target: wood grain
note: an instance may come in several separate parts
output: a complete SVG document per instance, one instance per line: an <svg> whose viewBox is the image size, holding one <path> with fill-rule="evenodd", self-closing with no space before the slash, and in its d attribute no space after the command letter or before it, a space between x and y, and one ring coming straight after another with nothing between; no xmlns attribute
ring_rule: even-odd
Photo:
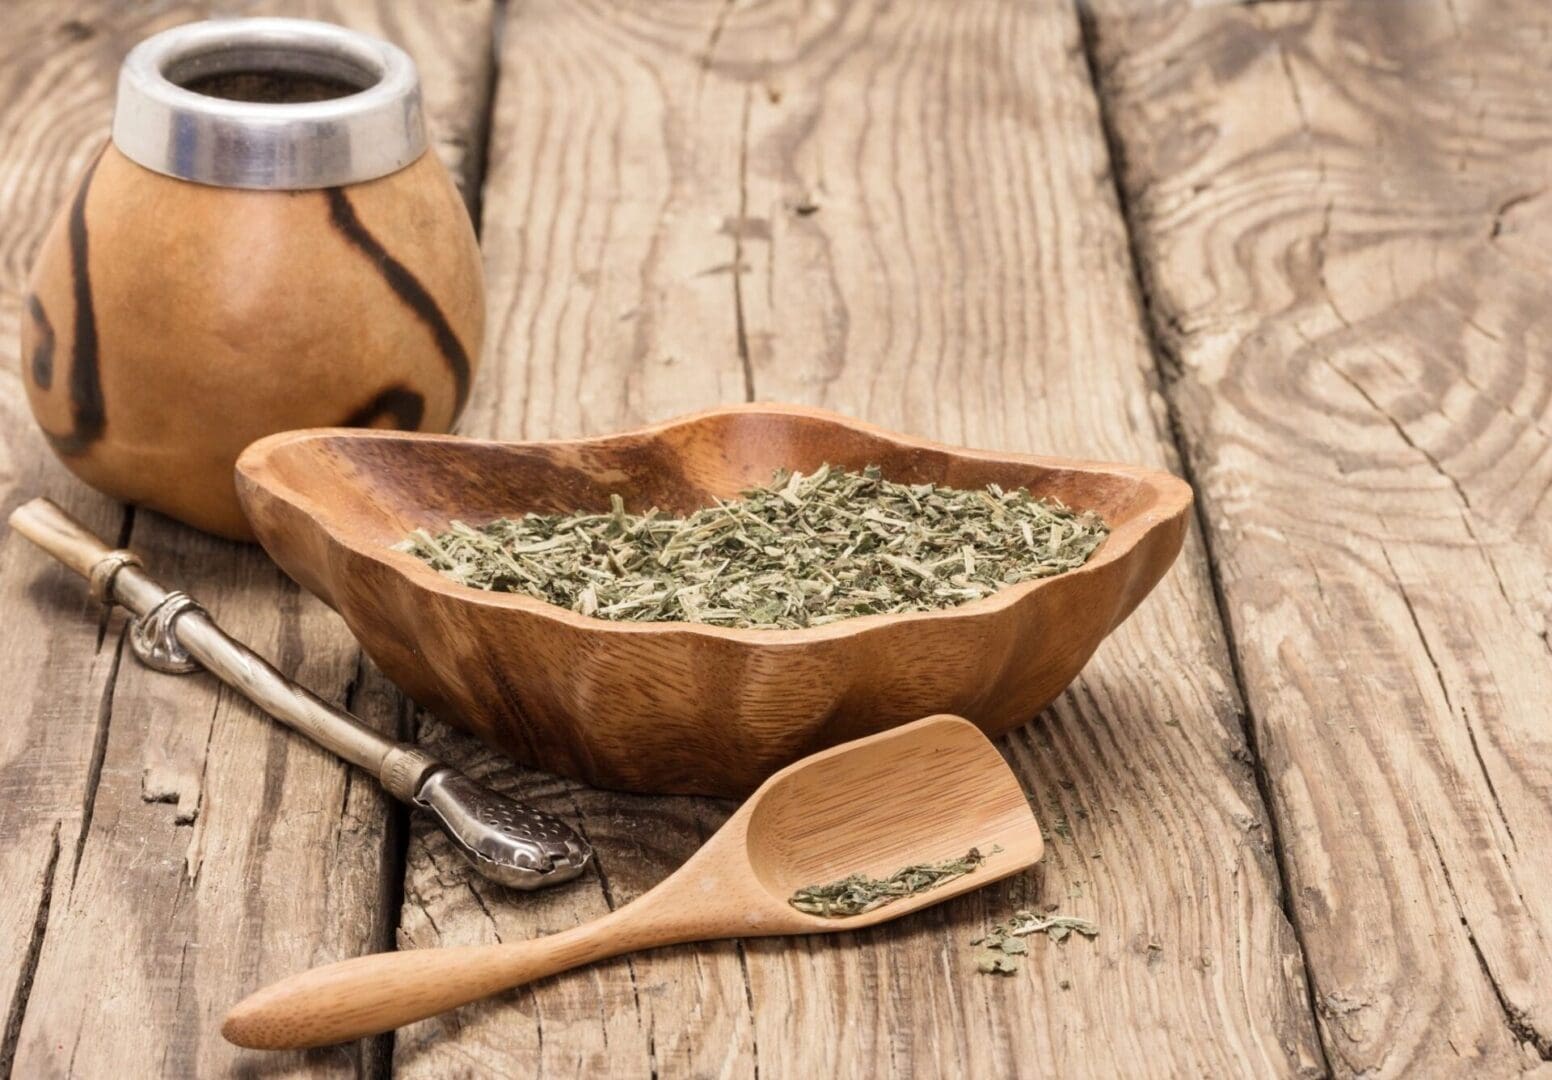
<svg viewBox="0 0 1552 1080"><path fill-rule="evenodd" d="M1004 746L1054 834L1044 873L836 943L729 943L616 961L400 1033L393 1062L405 1074L1510 1074L1546 1058L1549 399L1540 286L1546 274L1545 12L1525 0L1260 5L1248 10L1120 3L1090 24L1154 330L1167 347L1159 387L1137 298L1074 13L1066 5L513 6L485 196L493 342L465 430L509 439L595 434L726 400L784 397L951 441L1171 465L1171 423L1204 494L1239 670L1232 671L1199 544L1039 723ZM346 953L386 932L391 844L375 794L321 762L298 762L247 710L196 681L114 680L119 624L98 645L78 584L8 538L0 548L0 595L28 628L5 643L0 679L24 720L0 731L0 1000L22 1045L15 1075L67 1069L44 1040L100 1030L82 1002L142 990L154 1004L139 1027L109 1009L102 1036L81 1039L76 1071L213 1070L211 1013L266 973ZM602 853L600 874L533 898L470 880L435 833L412 837L399 937L404 945L515 939L566 928L639 895L687 858L730 808L586 789L508 766L426 717L422 740L494 785L580 821ZM15 342L20 281L54 205L101 138L113 69L128 41L192 10L14 5L0 46L0 340ZM336 624L250 557L145 517L137 541L221 605L252 604L256 641L338 694L357 670ZM491 5L328 5L409 42L462 119L442 148L477 182ZM1019 980L974 975L963 940L1020 904L1055 902L1102 924L1099 942L1037 948ZM7 422L4 500L49 493L106 535L123 519L47 461L22 411L12 348L0 398ZM233 931L212 914L250 867L264 882L256 953L171 952ZM1317 1041L1299 944L1279 910L1274 830L1295 887L1288 899L1311 958ZM350 701L387 725L399 721L396 697L369 668ZM234 817L266 792L281 810L271 857L258 828ZM272 1060L266 1072L352 1068L350 1057ZM110 928L119 880L149 891ZM330 844L345 843L352 867L317 879ZM311 954L284 927L330 925ZM201 828L193 883L169 893ZM102 944L91 965L63 931ZM1253 762L1272 796L1275 822L1260 802Z"/></svg>
<svg viewBox="0 0 1552 1080"><path fill-rule="evenodd" d="M0 676L23 721L5 726L3 830L0 975L15 1024L5 1043L15 1075L212 1075L240 1065L278 1075L375 1071L385 1063L380 1042L326 1054L243 1061L215 1032L221 1010L264 978L314 960L352 955L390 940L397 822L374 784L285 733L202 675L177 680L119 660L121 625L114 621L101 648L82 588L18 538L7 536L0 552L0 590L17 613ZM76 485L51 460L23 410L16 352L21 282L53 209L107 132L117 60L137 39L205 9L165 3L151 6L30 4L9 10L2 77L16 88L0 102L0 268L0 339L6 359L7 505L46 492L107 537L123 534L157 572L203 599L234 632L316 690L390 730L402 722L400 699L359 663L358 650L327 609L292 586L257 551L205 538L148 513L133 518ZM459 150L454 167L469 178L478 159L458 148L479 145L492 11L489 3L414 6L342 2L308 8L355 24L414 34L435 27L423 73L432 119L464 116L462 134L437 146ZM423 52L414 39L400 38L413 55ZM461 59L444 51L461 42Z"/></svg>
<svg viewBox="0 0 1552 1080"><path fill-rule="evenodd" d="M1292 910L1306 947L1326 1051L1338 1075L1511 1075L1552 1059L1552 900L1546 855L1552 836L1549 619L1552 615L1552 424L1546 295L1552 124L1545 106L1552 26L1541 3L1337 1L1098 20L1105 99L1127 162L1123 181L1172 375L1169 391L1196 476L1290 875Z"/></svg>
<svg viewBox="0 0 1552 1080"><path fill-rule="evenodd" d="M515 9L506 30L484 205L493 348L465 432L524 439L598 433L740 396L820 403L920 434L983 445L1171 465L1170 446L1074 11L1062 5L533 5ZM694 952L672 949L567 976L399 1033L394 1062L404 1076L593 1072L768 1076L1013 1074L1128 1075L1315 1073L1323 1068L1296 943L1278 904L1277 877L1201 549L1193 540L1183 561L1041 722L1004 746L1054 836L1045 871L889 927L830 942L754 942ZM401 936L417 945L488 942L571 925L639 893L679 865L726 810L717 803L607 795L528 774L511 781L525 796L580 819L601 856L598 881L517 906L480 882L458 883L435 835L414 837ZM976 976L968 939L1018 906L1048 903L1100 921L1099 941L1043 948L1016 980ZM432 725L427 735L448 758L486 762L483 752Z"/></svg>

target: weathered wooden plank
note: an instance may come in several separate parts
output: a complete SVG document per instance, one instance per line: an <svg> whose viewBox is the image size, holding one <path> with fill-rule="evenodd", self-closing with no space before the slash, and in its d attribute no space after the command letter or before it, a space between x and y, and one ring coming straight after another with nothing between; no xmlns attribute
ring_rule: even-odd
<svg viewBox="0 0 1552 1080"><path fill-rule="evenodd" d="M120 626L93 632L94 613L78 582L8 532L0 540L0 603L10 618L0 659L0 684L8 704L8 719L0 728L0 1008L5 1013L0 1041L0 1074L8 1074L45 923L56 889L67 887L78 859L81 831L91 817L96 770L100 767ZM46 493L107 537L117 537L124 527L124 509L75 483L55 463L30 417L21 382L18 349L28 267L56 205L93 151L111 102L111 80L95 72L112 67L115 55L88 26L95 9L85 5L74 19L41 2L7 9L5 34L0 36L0 259L0 427L3 431L0 501L6 514L24 499ZM126 27L146 17L138 12L123 16Z"/></svg>
<svg viewBox="0 0 1552 1080"><path fill-rule="evenodd" d="M617 6L599 2L571 5L544 0L512 10L505 27L486 187L485 251L489 316L486 364L461 431L516 439L607 432L625 424L745 397L745 383L729 304L732 243L714 238L738 175L737 147L712 136L737 124L739 102L708 76L699 58L719 23L703 4Z"/></svg>
<svg viewBox="0 0 1552 1080"><path fill-rule="evenodd" d="M697 59L718 21L709 5L621 7L544 1L508 11L483 204L490 342L461 431L475 435L523 439L602 432L745 396L730 295L731 246L716 234L738 177L736 147L707 135L730 130L739 109ZM757 1061L738 944L664 950L595 967L400 1031L395 1043L395 1072L401 1076L508 1075L750 1075ZM419 947L519 939L583 922L635 897L690 856L728 810L700 800L644 798L605 793L513 767L432 721L422 736L438 753L578 824L597 847L599 873L563 890L524 896L467 876L435 832L416 830L409 848L400 943Z"/></svg>
<svg viewBox="0 0 1552 1080"><path fill-rule="evenodd" d="M117 622L95 669L73 660L51 674L43 656L33 659L40 685L76 676L82 694L97 686L104 706L59 701L73 711L64 734L86 723L98 756L57 762L64 778L86 789L83 797L35 784L27 788L43 803L31 824L31 848L49 839L47 813L62 819L65 849L54 865L52 894L25 1013L17 1016L15 1075L212 1075L240 1063L272 1073L375 1071L384 1063L381 1043L261 1061L227 1046L217 1035L220 1013L242 992L300 966L380 948L390 939L398 864L393 819L375 784L263 720L250 705L201 676L179 681L124 661L115 680L95 674L117 654ZM342 699L388 730L400 724L401 703L373 672L358 670L358 651L338 620L280 576L257 549L214 541L152 514L138 515L129 541L159 574L201 597L232 630L325 696ZM190 6L143 9L106 5L101 9L39 18L24 53L39 58L38 84L56 83L40 114L18 119L50 135L61 128L70 139L20 144L3 158L26 176L57 178L51 198L13 202L22 221L59 198L72 176L58 159L88 155L105 135L117 62L123 51L150 31L203 13ZM487 79L492 5L382 5L342 0L333 3L228 5L220 10L313 13L383 33L421 54L430 115L456 128L437 142L467 183L475 177ZM64 604L34 603L43 645L50 627L90 660L94 633L81 612L80 583L57 583L39 601L75 589ZM7 398L26 437L28 466L77 491L35 438L14 377ZM7 575L21 581L51 573L44 558L9 539ZM90 62L52 57L55 40L90 42ZM48 712L40 709L25 728L35 742L48 739ZM26 750L16 760L41 770ZM6 689L26 692L20 675Z"/></svg>
<svg viewBox="0 0 1552 1080"><path fill-rule="evenodd" d="M1170 464L1171 452L1074 11L1065 5L571 5L537 2L514 10L506 30L485 200L493 343L471 413L473 433L528 438L603 431L746 395L812 401L949 440ZM1180 566L1044 720L1006 745L1054 833L1044 871L867 935L668 950L561 977L400 1033L394 1061L403 1075L582 1073L763 1075L1288 1074L1322 1067L1297 945L1278 905L1277 878L1200 546L1193 542ZM569 926L630 898L674 868L727 810L698 800L612 796L525 773L514 785L554 811L579 818L600 850L603 879L521 900L460 876L434 834L411 841L402 937L415 946L501 940ZM1099 942L1043 947L1016 979L977 976L967 939L1021 905L1051 902L1099 920ZM466 740L433 727L439 751L508 775Z"/></svg>
<svg viewBox="0 0 1552 1080"><path fill-rule="evenodd" d="M1075 12L1065 6L1002 4L951 9L854 7L835 18L724 34L725 49L757 64L787 35L800 58L748 87L744 322L757 393L808 400L959 443L1175 465L1142 320ZM1193 541L1175 571L1044 719L1006 744L1050 827L1065 818L1071 841L1058 831L1044 875L991 891L950 913L950 931L939 941L890 951L899 986L941 955L961 988L950 998L916 987L880 1019L902 1059L989 1075L1019 1061L1052 1063L1062 1075L1269 1074L1319 1068L1295 940L1278 906L1277 872L1267 852L1264 814L1245 755L1236 700L1200 546ZM972 977L962 940L1027 897L1072 908L1105 927L1094 946L1050 951L1012 984ZM772 976L766 999L794 989Z"/></svg>
<svg viewBox="0 0 1552 1080"><path fill-rule="evenodd" d="M1171 391L1205 510L1288 866L1295 919L1305 942L1327 1050L1337 1073L1359 1075L1510 1075L1552 1057L1552 897L1546 853L1552 840L1551 701L1552 423L1546 294L1552 125L1546 107L1552 24L1544 4L1344 0L1099 21L1105 95L1126 160L1124 182L1161 332L1176 366Z"/></svg>

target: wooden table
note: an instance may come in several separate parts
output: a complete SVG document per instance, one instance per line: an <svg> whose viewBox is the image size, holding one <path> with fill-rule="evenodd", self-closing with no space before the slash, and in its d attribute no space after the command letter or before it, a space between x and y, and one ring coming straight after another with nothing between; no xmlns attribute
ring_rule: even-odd
<svg viewBox="0 0 1552 1080"><path fill-rule="evenodd" d="M1172 573L1051 710L1002 744L1046 822L1050 853L1039 871L880 930L831 940L755 941L676 948L602 965L356 1046L274 1058L233 1051L216 1033L225 1006L280 973L369 950L515 939L576 924L635 897L683 861L730 811L723 802L614 795L512 767L411 708L364 660L337 618L248 549L99 498L53 461L27 415L17 371L25 273L50 215L107 131L117 60L142 35L206 11L200 4L38 3L8 4L0 37L0 311L5 507L47 493L207 603L230 628L319 692L576 822L599 848L599 871L574 887L518 896L469 877L439 836L411 826L370 782L269 723L207 678L170 679L126 659L121 619L99 625L80 583L10 534L0 547L0 993L4 1065L15 1077L281 1075L758 1076L1505 1076L1552 1066L1552 195L1552 10L1537 0L1311 0L1192 8L1179 0L571 3L564 0L279 0L240 9L318 14L395 38L421 61L438 148L461 179L484 238L490 299L489 342L463 432L512 438L601 433L728 400L809 401L948 442L1141 462L1181 471L1197 487L1200 525ZM978 976L966 941L1016 908L1050 903L1100 924L1097 941L1037 942L1017 977Z"/></svg>

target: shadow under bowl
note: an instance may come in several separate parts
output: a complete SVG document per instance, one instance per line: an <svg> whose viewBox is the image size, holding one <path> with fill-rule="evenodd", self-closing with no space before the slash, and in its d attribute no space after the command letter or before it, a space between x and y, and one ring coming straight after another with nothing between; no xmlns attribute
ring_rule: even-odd
<svg viewBox="0 0 1552 1080"><path fill-rule="evenodd" d="M742 797L786 764L821 749L943 711L966 717L992 737L1026 722L1059 695L1110 631L1126 618L1170 566L1182 546L1192 494L1183 480L1148 468L954 448L896 434L828 412L795 406L752 405L708 411L636 431L596 438L518 444L371 430L317 429L272 435L249 446L236 465L239 498L261 544L286 573L338 610L375 664L413 699L519 761L611 789ZM587 617L521 594L488 592L459 585L394 546L416 527L440 532L454 518L474 524L520 513L607 509L611 492L621 494L629 510L686 513L767 481L779 467L809 471L823 463L853 469L877 463L888 480L972 488L995 482L1099 513L1112 532L1083 567L940 611L860 617L799 630L730 629L697 624L616 622Z"/></svg>

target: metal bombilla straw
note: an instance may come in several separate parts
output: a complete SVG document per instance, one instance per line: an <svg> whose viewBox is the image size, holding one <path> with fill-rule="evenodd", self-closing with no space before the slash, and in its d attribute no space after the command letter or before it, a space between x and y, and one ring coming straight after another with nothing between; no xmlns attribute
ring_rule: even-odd
<svg viewBox="0 0 1552 1080"><path fill-rule="evenodd" d="M181 674L205 668L285 725L347 761L372 773L391 796L429 813L454 845L480 874L505 885L530 890L570 880L582 873L593 855L587 842L562 821L494 792L410 744L392 741L283 676L268 661L225 634L207 612L185 593L167 590L144 572L137 556L126 550L113 550L50 500L39 497L17 508L8 519L14 530L88 580L93 597L104 604L120 603L135 616L129 641L137 658L158 671Z"/></svg>

